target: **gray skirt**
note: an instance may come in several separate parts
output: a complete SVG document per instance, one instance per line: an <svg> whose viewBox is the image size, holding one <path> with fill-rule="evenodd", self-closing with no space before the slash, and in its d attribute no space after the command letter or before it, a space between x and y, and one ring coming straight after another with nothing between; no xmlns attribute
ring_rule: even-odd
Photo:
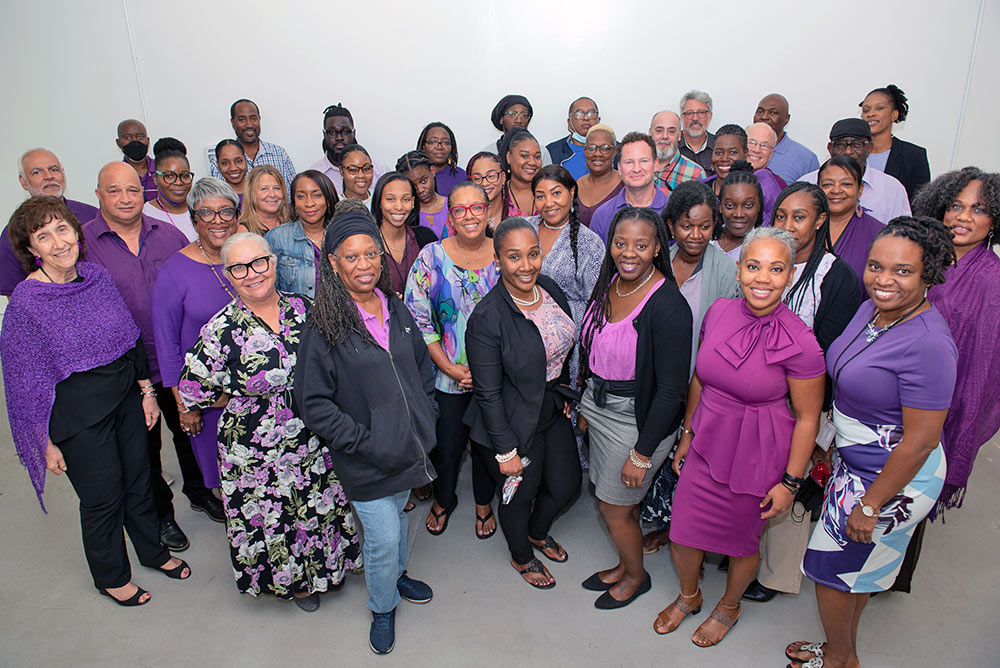
<svg viewBox="0 0 1000 668"><path fill-rule="evenodd" d="M676 441L677 432L669 435L658 445L651 458L652 467L647 470L639 487L626 487L621 480L621 471L630 451L638 441L638 430L635 419L635 403L633 398L607 394L604 408L598 407L594 400L594 382L589 378L580 402L581 410L587 421L590 446L590 479L595 486L597 498L612 505L627 506L636 505L643 500L657 473L669 455Z"/></svg>

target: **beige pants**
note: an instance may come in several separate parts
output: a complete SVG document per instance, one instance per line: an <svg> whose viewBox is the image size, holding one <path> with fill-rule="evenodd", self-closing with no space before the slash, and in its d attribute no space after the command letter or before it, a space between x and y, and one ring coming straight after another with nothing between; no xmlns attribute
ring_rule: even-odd
<svg viewBox="0 0 1000 668"><path fill-rule="evenodd" d="M758 581L765 587L786 593L795 594L799 592L802 578L801 565L809 540L811 532L810 515L801 503L795 501L789 510L769 520L761 540L761 561L758 574Z"/></svg>

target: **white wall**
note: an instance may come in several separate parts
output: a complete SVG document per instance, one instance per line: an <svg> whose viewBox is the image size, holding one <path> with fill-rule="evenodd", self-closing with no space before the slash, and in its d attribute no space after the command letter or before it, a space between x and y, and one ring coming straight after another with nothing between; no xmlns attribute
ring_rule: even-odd
<svg viewBox="0 0 1000 668"><path fill-rule="evenodd" d="M458 138L461 162L497 135L487 117L500 96L514 91L531 98L536 112L531 129L544 143L564 134L567 103L582 93L596 98L604 120L620 132L646 128L653 112L675 107L682 92L697 86L715 98L714 128L727 122L750 123L757 100L769 91L783 92L791 101L789 133L824 157L828 131L834 120L858 114L857 104L869 89L894 82L911 97L911 117L896 133L927 148L934 174L969 163L1000 170L1000 128L992 116L1000 99L995 77L1000 48L992 38L1000 27L1000 2L986 1L971 78L970 73L980 0L916 0L896 5L855 0L824 4L779 0L754 4L730 0L676 5L658 2L578 0L570 5L549 2L441 0L431 3L378 0L366 3L237 1L55 0L49 3L4 3L0 33L3 92L0 161L10 171L0 181L0 212L10 212L23 197L14 172L17 157L26 149L42 144L60 155L69 177L69 197L91 201L98 168L121 155L114 143L116 122L131 116L144 120L152 137L172 135L187 143L195 172L207 174L202 149L231 134L227 111L234 98L252 97L262 109L262 137L285 146L300 171L320 157L322 109L340 100L354 113L359 139L377 159L390 163L413 146L424 123L437 119L450 124ZM968 104L961 131L958 124L968 78ZM135 46L133 59L126 12Z"/></svg>

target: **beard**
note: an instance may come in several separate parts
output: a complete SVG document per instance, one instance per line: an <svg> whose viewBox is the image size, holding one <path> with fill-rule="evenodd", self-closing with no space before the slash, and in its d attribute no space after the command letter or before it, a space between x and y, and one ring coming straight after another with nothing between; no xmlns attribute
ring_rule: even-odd
<svg viewBox="0 0 1000 668"><path fill-rule="evenodd" d="M666 145L660 144L656 144L656 154L657 160L665 162L670 161L678 153L678 149L676 144L670 144Z"/></svg>

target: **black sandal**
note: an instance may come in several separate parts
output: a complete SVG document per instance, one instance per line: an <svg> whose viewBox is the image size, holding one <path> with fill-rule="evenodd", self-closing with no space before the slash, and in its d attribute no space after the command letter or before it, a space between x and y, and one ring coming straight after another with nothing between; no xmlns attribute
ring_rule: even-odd
<svg viewBox="0 0 1000 668"><path fill-rule="evenodd" d="M427 484L412 490L413 495L418 502L423 502L431 498L432 494L432 484Z"/></svg>
<svg viewBox="0 0 1000 668"><path fill-rule="evenodd" d="M481 525L485 530L485 525L490 519L494 519L494 514L491 507L485 517L482 517L476 514L476 524ZM485 540L493 536L497 530L497 524L496 521L492 531L487 534L480 534L478 530L476 532L477 539Z"/></svg>
<svg viewBox="0 0 1000 668"><path fill-rule="evenodd" d="M443 534L447 528L452 513L457 506L458 499L456 498L449 508L444 509L439 513L433 512L433 504L428 514L434 517L436 521L440 522L441 518L444 517L444 523L435 531L425 524L425 527L430 534L435 536Z"/></svg>
<svg viewBox="0 0 1000 668"><path fill-rule="evenodd" d="M181 580L189 578L191 574L190 568L186 561L180 559L180 564L172 569L165 569L161 567L158 569L168 577L172 579ZM188 569L188 573L187 576L182 575L184 569Z"/></svg>
<svg viewBox="0 0 1000 668"><path fill-rule="evenodd" d="M527 565L522 567L511 560L512 565L524 579L524 574L532 573L546 575L546 570L543 564L538 559L533 557ZM545 590L553 588L556 584L555 581L545 585L535 583L525 578L527 583L536 588Z"/></svg>
<svg viewBox="0 0 1000 668"><path fill-rule="evenodd" d="M120 600L113 596L105 589L98 588L98 590L101 594L110 598L119 605L125 607L135 607L144 605L150 601L152 597L150 597L143 601L139 601L143 596L149 593L139 587L137 587L136 593L128 599L124 600Z"/></svg>
<svg viewBox="0 0 1000 668"><path fill-rule="evenodd" d="M530 540L529 541L533 548L540 551L548 559L556 563L565 563L569 557L568 552L549 535L547 535L543 543L539 545ZM547 549L562 553L565 557L561 559L555 558L545 553Z"/></svg>
<svg viewBox="0 0 1000 668"><path fill-rule="evenodd" d="M408 513L415 509L416 505L412 499L408 499L404 507L403 512Z"/></svg>

